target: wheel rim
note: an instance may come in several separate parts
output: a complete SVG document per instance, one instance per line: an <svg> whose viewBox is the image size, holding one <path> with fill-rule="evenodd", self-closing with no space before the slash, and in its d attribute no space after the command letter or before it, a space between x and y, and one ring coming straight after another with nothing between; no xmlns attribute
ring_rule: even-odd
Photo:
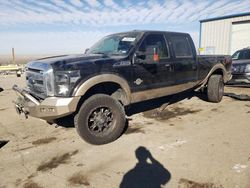
<svg viewBox="0 0 250 188"><path fill-rule="evenodd" d="M89 116L88 123L88 128L91 133L97 136L101 136L106 134L109 133L113 126L113 116L114 116L110 108L106 107L100 107L94 110L93 110Z"/></svg>

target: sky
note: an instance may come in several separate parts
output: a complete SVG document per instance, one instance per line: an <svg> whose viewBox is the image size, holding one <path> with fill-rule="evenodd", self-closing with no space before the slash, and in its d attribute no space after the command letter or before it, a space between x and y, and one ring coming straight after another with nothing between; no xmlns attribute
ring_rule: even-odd
<svg viewBox="0 0 250 188"><path fill-rule="evenodd" d="M14 47L16 54L23 54L27 55L32 54L69 54L82 53L101 38L108 34L119 32L134 30L142 30L144 29L151 30L174 31L190 33L197 48L199 44L199 29L200 25L199 20L204 19L247 12L250 12L250 0L175 0L149 0L147 1L137 0L45 0L0 0L0 54L11 54L11 48Z"/></svg>

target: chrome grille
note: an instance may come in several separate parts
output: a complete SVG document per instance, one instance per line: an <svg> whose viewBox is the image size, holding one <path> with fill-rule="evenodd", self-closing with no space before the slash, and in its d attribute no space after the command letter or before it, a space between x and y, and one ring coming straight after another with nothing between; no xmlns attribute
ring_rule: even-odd
<svg viewBox="0 0 250 188"><path fill-rule="evenodd" d="M26 82L29 92L30 92L36 96L40 98L44 98L46 97L46 93L44 83L43 77L44 78L42 70L30 68L26 68Z"/></svg>

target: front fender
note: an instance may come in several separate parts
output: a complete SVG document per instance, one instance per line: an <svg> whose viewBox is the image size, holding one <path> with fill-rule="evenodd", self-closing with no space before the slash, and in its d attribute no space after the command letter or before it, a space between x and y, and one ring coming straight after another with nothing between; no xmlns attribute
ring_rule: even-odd
<svg viewBox="0 0 250 188"><path fill-rule="evenodd" d="M97 75L92 77L85 81L78 87L74 90L73 95L74 96L83 96L89 89L98 84L106 82L112 82L118 84L122 88L125 93L128 100L128 103L130 103L131 99L131 93L130 88L126 80L123 78L117 75L111 74L100 74L102 75Z"/></svg>

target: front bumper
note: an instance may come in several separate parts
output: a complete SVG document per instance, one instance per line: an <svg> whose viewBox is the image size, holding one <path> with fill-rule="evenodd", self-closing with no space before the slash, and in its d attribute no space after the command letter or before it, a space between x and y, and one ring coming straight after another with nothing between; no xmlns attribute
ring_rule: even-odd
<svg viewBox="0 0 250 188"><path fill-rule="evenodd" d="M232 79L227 83L230 84L250 84L250 73L246 73L242 74L234 74L232 75Z"/></svg>
<svg viewBox="0 0 250 188"><path fill-rule="evenodd" d="M80 99L80 97L70 97L66 98L58 97L50 97L46 98L42 101L41 102L39 101L25 90L19 88L18 86L14 85L13 90L17 92L19 96L15 104L16 109L19 114L23 113L27 116L37 117L38 118L43 119L47 121L57 119L68 115L71 114L76 111L77 105Z"/></svg>

